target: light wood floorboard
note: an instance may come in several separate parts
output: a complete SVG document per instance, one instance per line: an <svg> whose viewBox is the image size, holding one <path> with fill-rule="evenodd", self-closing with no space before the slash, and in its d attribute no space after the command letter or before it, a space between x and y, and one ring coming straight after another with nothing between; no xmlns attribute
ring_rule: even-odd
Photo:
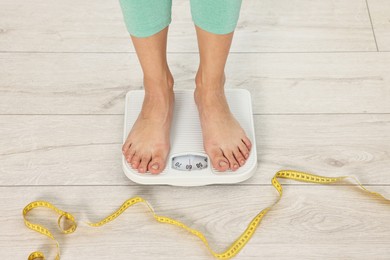
<svg viewBox="0 0 390 260"><path fill-rule="evenodd" d="M255 114L360 113L390 113L390 53L335 53L243 54L230 54L226 70L227 78L227 88L244 88L251 91L253 102L253 110ZM77 53L67 54L13 54L0 54L0 114L123 114L124 106L124 96L128 90L142 88L142 76L136 54L81 54ZM194 89L194 79L198 64L198 54L170 54L168 58L176 81L175 85L177 89Z"/></svg>
<svg viewBox="0 0 390 260"><path fill-rule="evenodd" d="M64 116L0 116L0 125L2 130L0 152L0 185L134 185L124 175L121 169L121 145L123 133L123 115L77 116L62 115ZM388 172L390 165L390 114L377 115L255 115L255 125L259 167L255 176L244 183L251 184L269 184L274 173L279 170L289 168L325 175L337 176L353 174L366 184L382 184L390 185L390 176Z"/></svg>
<svg viewBox="0 0 390 260"><path fill-rule="evenodd" d="M373 26L379 51L390 51L390 3L386 0L367 0L371 16Z"/></svg>
<svg viewBox="0 0 390 260"><path fill-rule="evenodd" d="M286 52L377 51L368 14L365 0L315 0L247 0L243 2L235 39L232 48L233 52ZM59 52L123 52L134 51L124 24L118 0L85 0L81 2L77 0L58 1L37 0L32 2L20 0L1 0L0 5L0 15L2 23L0 27L0 51ZM190 15L189 0L173 1L171 30L168 51L173 52L192 52L197 51L197 46L194 26Z"/></svg>
<svg viewBox="0 0 390 260"><path fill-rule="evenodd" d="M34 210L29 219L35 222L47 224L59 240L64 259L212 259L201 242L196 238L172 226L157 224L148 213L146 207L138 205L130 209L115 221L101 228L91 228L86 225L85 221L97 221L109 214L118 207L125 199L137 195L142 196L149 200L158 214L173 217L205 233L214 249L220 251L227 247L244 230L246 225L259 211L276 200L277 192L270 186L253 187L234 185L186 188L154 186L150 187L65 187L14 187L0 188L2 214L0 244L0 252L5 259L24 259L31 251L39 249L47 253L54 254L54 244L47 238L24 227L21 217L21 209L32 200L43 199L51 201L64 210L74 214L80 225L74 234L65 236L56 231L56 215L46 210ZM389 205L376 200L356 187L346 186L285 186L285 195L281 202L266 216L257 233L236 259L387 259L390 253L390 210ZM374 187L385 194L390 195L389 187ZM7 241L12 238L12 245Z"/></svg>

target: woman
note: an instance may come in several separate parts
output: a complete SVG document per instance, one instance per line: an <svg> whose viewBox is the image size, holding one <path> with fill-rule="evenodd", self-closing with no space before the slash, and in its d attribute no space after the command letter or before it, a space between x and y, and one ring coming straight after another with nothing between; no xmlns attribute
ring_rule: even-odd
<svg viewBox="0 0 390 260"><path fill-rule="evenodd" d="M122 152L130 165L140 173L150 172L154 174L160 173L165 167L166 161L170 147L170 130L173 112L174 94L173 89L174 81L166 60L166 52L168 28L171 21L171 8L172 0L120 0L125 22L142 68L145 93L142 109L122 148ZM203 136L204 151L209 155L213 167L220 171L225 171L229 169L234 171L244 164L249 155L252 144L239 124L230 111L224 92L225 75L224 70L241 6L241 0L190 0L192 19L195 25L200 56L200 62L195 79L195 86L194 97L199 113Z"/></svg>

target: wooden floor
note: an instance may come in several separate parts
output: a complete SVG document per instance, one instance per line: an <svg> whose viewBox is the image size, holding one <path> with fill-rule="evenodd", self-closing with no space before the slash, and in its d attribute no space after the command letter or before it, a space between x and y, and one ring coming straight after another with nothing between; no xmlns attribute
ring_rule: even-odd
<svg viewBox="0 0 390 260"><path fill-rule="evenodd" d="M121 148L123 124L124 96L128 90L142 88L142 76L139 64L124 25L118 1L96 0L37 0L33 1L0 0L0 254L3 259L26 259L30 252L40 249L52 260L56 249L52 241L26 228L22 222L21 210L30 201L42 199L50 201L75 215L80 225L75 234L64 236L55 231L55 215L43 210L33 216L33 220L43 222L52 228L61 245L63 259L213 259L199 240L174 227L154 222L144 206L135 206L114 222L102 228L88 228L84 221L96 221L110 213L129 197L139 195L149 200L159 214L174 217L205 233L214 249L223 250L245 229L246 225L258 211L275 201L277 194L270 184L272 175L280 169L294 169L330 176L355 175L369 188L390 197L390 1L383 0L244 0L239 23L227 65L227 88L246 88L252 93L259 166L254 178L236 185L219 185L191 188L137 185L126 178L121 169ZM286 182L284 198L265 218L258 232L236 259L390 259L390 205L376 200L350 184L325 186ZM188 1L174 0L173 5L173 20L169 31L168 57L176 82L176 89L192 89L198 61L197 44Z"/></svg>

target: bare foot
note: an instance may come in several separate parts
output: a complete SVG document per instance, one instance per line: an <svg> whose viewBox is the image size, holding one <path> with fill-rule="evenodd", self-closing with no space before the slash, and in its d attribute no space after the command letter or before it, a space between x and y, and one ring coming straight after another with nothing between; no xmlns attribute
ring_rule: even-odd
<svg viewBox="0 0 390 260"><path fill-rule="evenodd" d="M151 87L147 88L154 90L145 93L142 109L125 142L122 147L122 151L127 161L133 169L137 169L139 173L144 173L148 171L154 174L158 174L164 170L170 147L170 129L173 113L174 96L173 89L173 79L170 72L166 79L157 81L144 80L144 84L155 84L155 88Z"/></svg>
<svg viewBox="0 0 390 260"><path fill-rule="evenodd" d="M218 82L214 82L213 86L202 83L200 72L198 72L196 80L196 88L194 96L198 108L201 124L205 151L209 155L212 164L214 168L220 171L227 171L229 168L234 171L245 164L246 160L249 156L249 154L252 144L239 124L230 111L224 92L225 77ZM220 86L215 87L216 83Z"/></svg>

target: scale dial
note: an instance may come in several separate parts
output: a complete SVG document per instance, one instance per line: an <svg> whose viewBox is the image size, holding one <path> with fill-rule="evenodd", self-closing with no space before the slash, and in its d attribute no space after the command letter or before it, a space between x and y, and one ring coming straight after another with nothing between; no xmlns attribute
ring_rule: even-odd
<svg viewBox="0 0 390 260"><path fill-rule="evenodd" d="M189 155L184 155L176 156L172 158L172 168L178 170L183 171L187 171L202 170L207 168L208 166L208 158L205 156L199 155L195 155L187 154Z"/></svg>

